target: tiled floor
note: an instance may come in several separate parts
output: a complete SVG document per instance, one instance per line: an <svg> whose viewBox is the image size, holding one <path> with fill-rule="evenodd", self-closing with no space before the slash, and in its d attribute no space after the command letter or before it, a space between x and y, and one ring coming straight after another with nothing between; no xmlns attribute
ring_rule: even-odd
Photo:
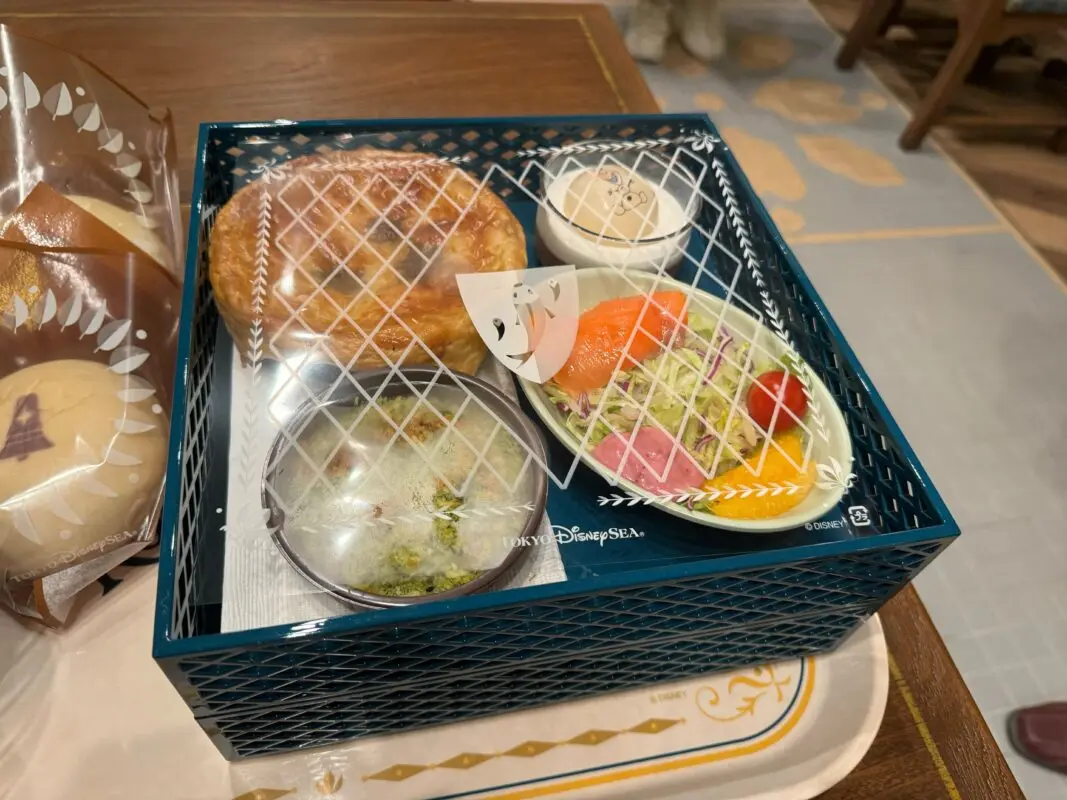
<svg viewBox="0 0 1067 800"><path fill-rule="evenodd" d="M662 66L646 67L645 77L667 110L708 110L734 145L746 170L765 174L758 187L772 211L785 208L793 230L786 235L960 522L965 535L917 581L919 590L1029 799L1067 798L1067 778L1034 767L1011 753L1004 736L1004 720L1013 707L1067 696L1067 402L1067 376L1061 351L1067 339L1067 295L1005 220L941 154L931 149L905 156L895 145L905 115L867 70L841 74L831 65L839 40L804 1L760 2L729 5L730 38L735 54L749 37L782 43L791 55L766 69L746 69L735 56L709 70L676 53ZM843 103L865 103L864 112L850 120L797 121L756 103L757 94L768 82L794 79L844 87ZM879 179L861 170L830 170L809 158L802 141L811 136L836 137L860 146ZM880 109L877 95L891 99ZM767 172L770 160L782 166Z"/></svg>
<svg viewBox="0 0 1067 800"><path fill-rule="evenodd" d="M1067 508L1067 452L1062 439L1067 413L1059 395L1067 387L1055 367L1051 335L1067 336L1067 298L1051 288L1049 278L1038 269L1023 269L1012 236L983 237L980 248L974 240L797 247L798 254L958 519L965 535L917 580L919 591L968 685L1029 798L1067 798L1067 779L1030 766L1011 751L1004 733L1008 712L1019 706L1067 697L1067 544L1062 528ZM947 318L938 309L953 309L965 293L969 307ZM856 296L879 296L878 305L857 305ZM1016 276L1008 282L1003 275L1009 264Z"/></svg>

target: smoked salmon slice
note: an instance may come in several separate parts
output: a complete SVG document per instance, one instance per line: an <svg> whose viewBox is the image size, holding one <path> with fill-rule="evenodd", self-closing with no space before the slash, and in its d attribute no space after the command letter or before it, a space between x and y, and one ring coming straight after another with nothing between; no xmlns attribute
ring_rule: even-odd
<svg viewBox="0 0 1067 800"><path fill-rule="evenodd" d="M676 327L687 323L684 294L679 291L654 292L646 306L646 297L641 295L605 300L582 314L579 318L575 343L568 360L553 379L561 388L573 397L606 386L617 368L628 369L635 363L659 354L663 342L669 341Z"/></svg>

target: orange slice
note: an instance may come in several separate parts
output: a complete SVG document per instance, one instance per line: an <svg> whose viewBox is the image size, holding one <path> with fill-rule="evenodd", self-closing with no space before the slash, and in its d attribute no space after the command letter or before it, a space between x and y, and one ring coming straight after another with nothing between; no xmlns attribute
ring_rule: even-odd
<svg viewBox="0 0 1067 800"><path fill-rule="evenodd" d="M753 473L759 462L759 452L746 460L747 466L736 467L702 485L703 491L751 488L755 490L743 497L741 492L727 499L712 500L706 503L706 509L714 515L734 519L766 519L784 514L799 505L809 494L815 482L815 465L809 462L804 470L798 468L804 461L804 445L800 432L793 431L774 437L783 452L772 446L768 448L762 471L757 475ZM791 484L799 486L798 490L773 493L773 484L780 486ZM759 487L765 487L769 490L761 495Z"/></svg>

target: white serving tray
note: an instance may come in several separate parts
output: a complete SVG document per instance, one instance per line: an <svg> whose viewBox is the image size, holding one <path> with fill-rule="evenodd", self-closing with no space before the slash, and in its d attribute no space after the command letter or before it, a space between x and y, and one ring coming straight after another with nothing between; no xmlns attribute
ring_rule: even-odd
<svg viewBox="0 0 1067 800"><path fill-rule="evenodd" d="M51 800L62 797L129 800L157 797L172 800L425 800L431 798L528 799L544 797L680 800L706 800L713 785L715 800L801 800L816 796L847 776L872 744L884 713L888 688L887 652L880 623L875 617L833 655L699 678L582 701L312 751L230 764L219 755L150 656L155 573L145 569L87 612L69 632L32 647L20 645L31 635L0 614L0 642L15 642L19 657L0 660L0 702L4 730L0 738L0 799Z"/></svg>

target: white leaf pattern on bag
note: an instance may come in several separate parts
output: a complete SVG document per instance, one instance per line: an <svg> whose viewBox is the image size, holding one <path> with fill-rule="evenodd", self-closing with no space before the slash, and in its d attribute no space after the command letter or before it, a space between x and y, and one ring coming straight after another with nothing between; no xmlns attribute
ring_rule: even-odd
<svg viewBox="0 0 1067 800"><path fill-rule="evenodd" d="M120 153L116 158L116 170L124 176L132 179L137 177L141 171L143 164L141 160L130 154L126 153Z"/></svg>
<svg viewBox="0 0 1067 800"><path fill-rule="evenodd" d="M84 478L79 485L82 490L91 495L107 498L115 498L119 495L109 487L97 480L92 478Z"/></svg>
<svg viewBox="0 0 1067 800"><path fill-rule="evenodd" d="M26 322L29 317L29 311L25 303L20 296L16 295L13 302L14 308L14 328L16 330Z"/></svg>
<svg viewBox="0 0 1067 800"><path fill-rule="evenodd" d="M55 85L45 93L43 100L43 104L47 111L52 114L53 121L58 117L70 114L73 109L73 100L70 92L65 83L62 82Z"/></svg>
<svg viewBox="0 0 1067 800"><path fill-rule="evenodd" d="M7 106L8 100L8 96L1 87L0 90L0 110L3 110Z"/></svg>
<svg viewBox="0 0 1067 800"><path fill-rule="evenodd" d="M68 301L64 303L59 313L61 328L64 329L74 324L80 319L82 311L82 296L79 294L74 294Z"/></svg>
<svg viewBox="0 0 1067 800"><path fill-rule="evenodd" d="M110 369L117 374L123 375L133 372L146 362L149 357L149 353L139 348L129 346L120 348L112 353Z"/></svg>
<svg viewBox="0 0 1067 800"><path fill-rule="evenodd" d="M40 104L41 98L38 88L32 79L27 73L23 73L22 78L22 85L24 98L25 110L29 110L35 108Z"/></svg>
<svg viewBox="0 0 1067 800"><path fill-rule="evenodd" d="M60 493L55 491L49 504L49 509L53 514L61 519L74 525L80 526L85 525L83 521L69 505Z"/></svg>
<svg viewBox="0 0 1067 800"><path fill-rule="evenodd" d="M87 311L80 321L80 328L82 337L95 335L100 329L106 317L106 304L98 308L95 312Z"/></svg>
<svg viewBox="0 0 1067 800"><path fill-rule="evenodd" d="M81 458L92 463L97 463L101 460L94 451L83 438L79 437L76 442L75 447L75 453Z"/></svg>
<svg viewBox="0 0 1067 800"><path fill-rule="evenodd" d="M147 203L151 202L153 195L152 190L143 182L132 178L128 187L125 191L135 200L142 203Z"/></svg>
<svg viewBox="0 0 1067 800"><path fill-rule="evenodd" d="M26 511L20 507L15 510L13 516L13 520L15 528L22 536L38 545L41 543L36 529L31 519Z"/></svg>
<svg viewBox="0 0 1067 800"><path fill-rule="evenodd" d="M37 324L44 325L52 321L56 315L57 309L57 305L55 297L52 291L48 290L42 298L37 303L34 310L34 319Z"/></svg>
<svg viewBox="0 0 1067 800"><path fill-rule="evenodd" d="M110 153L115 154L119 153L124 143L124 138L121 131L114 130L104 127L98 135L98 140L100 144L100 148Z"/></svg>
<svg viewBox="0 0 1067 800"><path fill-rule="evenodd" d="M106 454L105 461L108 464L122 467L137 466L143 463L141 459L123 452L111 447Z"/></svg>
<svg viewBox="0 0 1067 800"><path fill-rule="evenodd" d="M116 320L103 327L98 336L98 344L97 351L105 351L110 352L119 346L128 336L132 324L130 320Z"/></svg>
<svg viewBox="0 0 1067 800"><path fill-rule="evenodd" d="M156 428L155 424L141 422L130 419L114 420L114 426L117 431L123 434L134 435L150 431Z"/></svg>
<svg viewBox="0 0 1067 800"><path fill-rule="evenodd" d="M78 126L78 131L96 131L101 126L101 115L99 106L94 103L89 103L78 107L74 110L73 115L75 122Z"/></svg>
<svg viewBox="0 0 1067 800"><path fill-rule="evenodd" d="M148 399L155 395L155 390L150 387L146 388L128 388L118 393L117 396L120 400L126 403L138 403Z"/></svg>

